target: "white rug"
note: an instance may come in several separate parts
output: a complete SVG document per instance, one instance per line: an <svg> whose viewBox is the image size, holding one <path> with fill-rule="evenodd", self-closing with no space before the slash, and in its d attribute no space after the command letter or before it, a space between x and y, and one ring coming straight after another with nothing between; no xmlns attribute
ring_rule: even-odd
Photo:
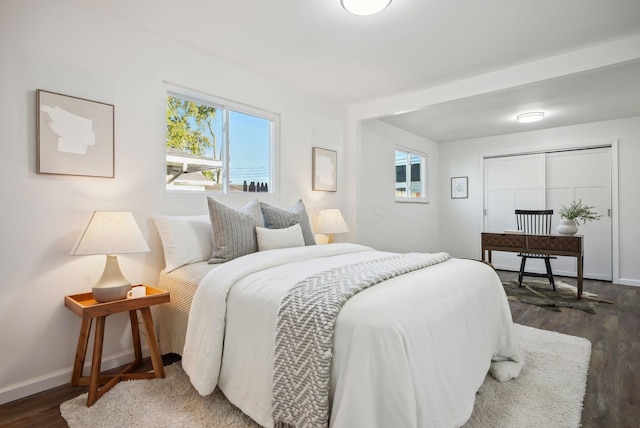
<svg viewBox="0 0 640 428"><path fill-rule="evenodd" d="M572 428L579 427L581 423L582 404L586 390L586 384L591 352L591 342L587 339L519 325L516 324L521 345L525 353L525 365L518 379L500 383L488 375L476 396L476 401L473 413L465 428L510 428L521 427L533 428L537 427Z"/></svg>
<svg viewBox="0 0 640 428"><path fill-rule="evenodd" d="M519 338L526 355L526 364L519 378L511 381L500 383L488 376L477 395L474 413L464 428L579 427L592 345L587 339L516 325ZM163 379L144 380L121 382L109 391L90 408L86 407L87 394L83 394L62 404L60 409L70 428L128 427L224 427L241 428L258 426L228 402L218 390L208 397L201 397L190 384L178 362L165 368L167 377Z"/></svg>

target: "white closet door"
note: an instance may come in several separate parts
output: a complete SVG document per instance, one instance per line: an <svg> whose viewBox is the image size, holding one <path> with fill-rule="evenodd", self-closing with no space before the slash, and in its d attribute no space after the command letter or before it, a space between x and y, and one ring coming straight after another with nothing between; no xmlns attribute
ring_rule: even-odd
<svg viewBox="0 0 640 428"><path fill-rule="evenodd" d="M604 216L599 220L580 224L578 234L584 235L584 277L610 281L612 277L612 220L608 214L611 206L611 148L594 149L549 153L546 159L547 207L554 210L553 231L561 218L557 214L563 205L568 206L572 201L582 199L583 203L595 207L595 211ZM553 275L576 276L576 262L574 258L560 257L552 262Z"/></svg>
<svg viewBox="0 0 640 428"><path fill-rule="evenodd" d="M582 199L583 203L594 207L597 212L603 215L602 219L579 226L579 234L584 235L584 277L602 280L612 280L612 220L609 214L611 206L611 148L590 149L485 159L485 218L484 231L499 232L516 228L514 209L554 209L552 232L553 234L560 219L558 212L563 205L568 206L572 201ZM576 259L567 257L559 257L551 262L554 275L565 276L576 276ZM499 269L519 270L519 259L515 254L496 252L493 256L494 266ZM527 261L527 271L545 272L542 260Z"/></svg>
<svg viewBox="0 0 640 428"><path fill-rule="evenodd" d="M484 230L488 232L499 232L516 229L514 209L545 209L545 154L533 154L485 159L485 221ZM519 269L520 260L515 253L496 252L491 255L493 264L497 269L514 270Z"/></svg>

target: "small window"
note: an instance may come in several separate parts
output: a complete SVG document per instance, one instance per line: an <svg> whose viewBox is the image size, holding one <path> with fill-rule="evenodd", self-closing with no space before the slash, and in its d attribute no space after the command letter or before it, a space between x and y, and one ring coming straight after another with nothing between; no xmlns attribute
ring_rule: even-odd
<svg viewBox="0 0 640 428"><path fill-rule="evenodd" d="M395 152L395 175L396 177L395 190L396 201L426 201L426 155L399 148Z"/></svg>
<svg viewBox="0 0 640 428"><path fill-rule="evenodd" d="M166 165L167 169L166 188L172 190L187 190L208 191L224 193L239 192L275 192L275 153L279 122L279 115L231 102L224 101L189 91L169 90L167 94L166 117Z"/></svg>

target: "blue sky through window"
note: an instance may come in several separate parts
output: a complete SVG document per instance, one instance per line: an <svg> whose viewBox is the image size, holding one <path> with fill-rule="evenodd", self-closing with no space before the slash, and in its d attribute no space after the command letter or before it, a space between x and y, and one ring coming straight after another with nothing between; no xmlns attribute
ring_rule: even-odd
<svg viewBox="0 0 640 428"><path fill-rule="evenodd" d="M229 111L230 163L230 184L237 185L242 185L244 180L265 183L269 183L271 125L271 121L266 119L235 111Z"/></svg>

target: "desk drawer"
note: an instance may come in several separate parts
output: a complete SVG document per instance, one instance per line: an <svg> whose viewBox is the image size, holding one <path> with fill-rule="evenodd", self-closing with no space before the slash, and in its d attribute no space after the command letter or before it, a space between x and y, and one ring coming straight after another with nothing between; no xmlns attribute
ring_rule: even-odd
<svg viewBox="0 0 640 428"><path fill-rule="evenodd" d="M564 251L575 252L580 252L581 248L581 237L565 236L539 236L529 235L527 241L527 248L534 250Z"/></svg>
<svg viewBox="0 0 640 428"><path fill-rule="evenodd" d="M482 233L482 246L494 246L516 248L520 249L524 248L525 242L525 236L517 234L504 234L486 233Z"/></svg>

